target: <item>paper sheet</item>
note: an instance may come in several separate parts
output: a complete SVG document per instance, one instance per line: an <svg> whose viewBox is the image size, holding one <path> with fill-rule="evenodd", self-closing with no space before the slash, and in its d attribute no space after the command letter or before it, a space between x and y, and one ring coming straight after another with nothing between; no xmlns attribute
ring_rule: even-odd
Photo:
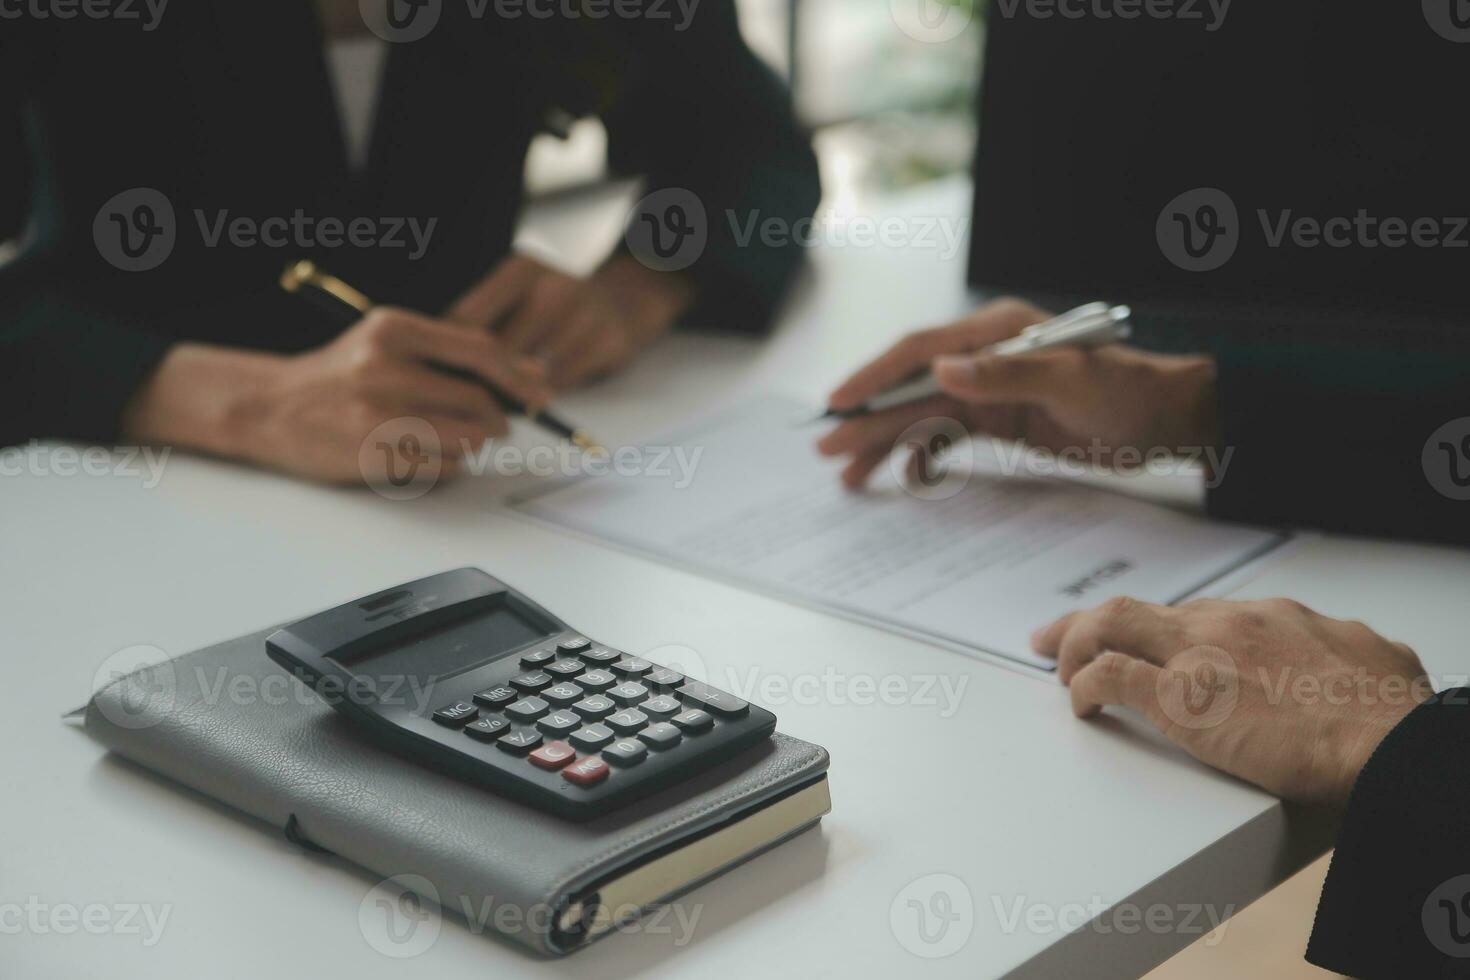
<svg viewBox="0 0 1470 980"><path fill-rule="evenodd" d="M969 652L987 653L1046 670L1054 665L1029 651L1029 633L1058 616L1120 594L1170 604L1195 593L1287 540L1278 532L1228 525L1065 480L1005 475L979 455L959 491L932 500L913 495L883 466L870 490L856 494L839 486L836 464L815 455L816 431L790 424L803 406L785 399L756 402L660 444L644 460L677 446L686 468L660 467L657 474L597 476L539 488L519 497L512 505L530 516L774 594Z"/></svg>

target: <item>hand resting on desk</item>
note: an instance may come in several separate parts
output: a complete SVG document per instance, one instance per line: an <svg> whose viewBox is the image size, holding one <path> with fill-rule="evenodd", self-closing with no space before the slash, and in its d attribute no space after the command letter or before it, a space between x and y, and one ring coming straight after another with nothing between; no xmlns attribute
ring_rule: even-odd
<svg viewBox="0 0 1470 980"><path fill-rule="evenodd" d="M1090 610L1074 612L1037 631L1031 640L1037 653L1058 659L1058 677L1070 687L1073 710L1080 718L1094 717L1107 705L1131 707L1196 758L1288 799L1315 804L1344 805L1360 772L1386 734L1433 693L1421 661L1407 645L1388 641L1361 623L1330 619L1287 599L1246 602L1200 600L1169 608L1118 597Z"/></svg>
<svg viewBox="0 0 1470 980"><path fill-rule="evenodd" d="M459 299L446 315L450 320L493 331L511 351L543 362L550 382L560 388L581 384L621 368L668 330L694 299L693 285L676 273L655 272L628 255L615 255L589 278L579 278L561 272L525 255L515 255L501 263Z"/></svg>

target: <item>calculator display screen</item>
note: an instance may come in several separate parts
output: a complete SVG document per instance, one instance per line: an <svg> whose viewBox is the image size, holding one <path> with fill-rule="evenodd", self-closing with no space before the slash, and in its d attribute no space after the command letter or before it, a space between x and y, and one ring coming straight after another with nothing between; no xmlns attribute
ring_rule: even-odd
<svg viewBox="0 0 1470 980"><path fill-rule="evenodd" d="M408 682L417 687L430 684L436 679L480 665L504 653L550 635L548 631L508 606L500 605L481 615L451 623L416 636L404 642L341 660L353 673L376 678L383 687Z"/></svg>

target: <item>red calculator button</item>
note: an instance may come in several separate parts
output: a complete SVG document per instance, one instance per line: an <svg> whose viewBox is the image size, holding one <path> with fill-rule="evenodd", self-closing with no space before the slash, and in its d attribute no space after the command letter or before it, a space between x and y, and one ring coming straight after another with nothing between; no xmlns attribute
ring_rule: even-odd
<svg viewBox="0 0 1470 980"><path fill-rule="evenodd" d="M530 761L541 768L549 770L556 770L566 765L576 757L574 748L565 741L558 740L549 742L529 755Z"/></svg>
<svg viewBox="0 0 1470 980"><path fill-rule="evenodd" d="M586 786L594 785L606 777L610 771L609 765L597 756L588 756L562 770L562 776L569 781L577 785Z"/></svg>

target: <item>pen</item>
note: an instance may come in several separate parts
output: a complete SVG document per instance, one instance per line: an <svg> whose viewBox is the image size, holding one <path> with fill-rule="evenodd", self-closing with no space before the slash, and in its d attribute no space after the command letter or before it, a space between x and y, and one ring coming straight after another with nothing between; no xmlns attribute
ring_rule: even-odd
<svg viewBox="0 0 1470 980"><path fill-rule="evenodd" d="M290 264L281 275L280 285L285 291L302 296L333 312L341 311L344 305L360 315L366 315L374 305L365 295L342 280L327 273L309 259ZM584 431L541 409L533 409L487 380L457 368L436 364L434 369L483 385L507 411L522 414L534 424L566 439L584 451L600 448L599 444Z"/></svg>
<svg viewBox="0 0 1470 980"><path fill-rule="evenodd" d="M1047 321L1030 326L1016 336L984 348L983 353L998 356L1011 356L1062 347L1095 348L1125 340L1131 335L1130 308L1097 302L1081 306ZM882 411L942 394L942 390L931 372L925 371L921 376L884 391L855 408L842 410L829 409L811 421L853 418Z"/></svg>

